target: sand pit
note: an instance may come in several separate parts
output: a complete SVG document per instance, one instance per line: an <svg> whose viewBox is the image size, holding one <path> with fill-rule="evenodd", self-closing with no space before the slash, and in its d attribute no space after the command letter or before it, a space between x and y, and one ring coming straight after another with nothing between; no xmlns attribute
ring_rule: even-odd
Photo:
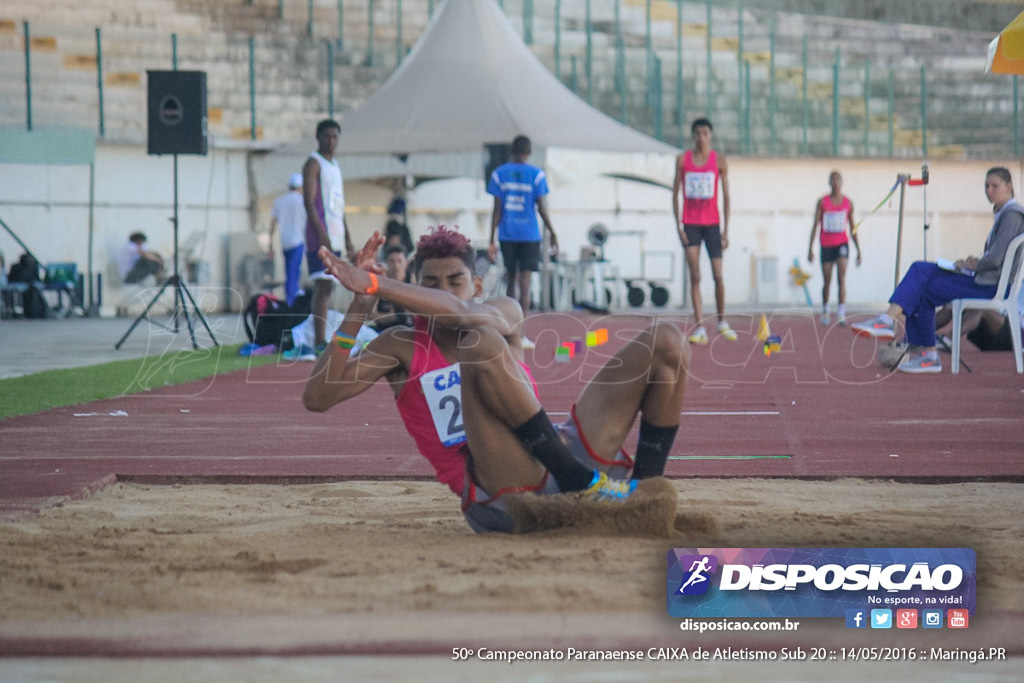
<svg viewBox="0 0 1024 683"><path fill-rule="evenodd" d="M978 625L999 623L1004 639L1019 645L1024 599L1023 542L1016 523L1024 514L1021 485L1006 483L906 484L858 480L820 481L722 479L671 481L678 491L678 519L698 520L675 538L630 537L603 526L552 530L524 535L473 535L460 516L456 499L438 483L421 481L362 481L301 485L166 485L115 484L90 498L0 524L0 636L7 638L69 638L76 641L159 638L162 623L189 621L197 626L176 636L183 652L208 646L330 649L374 652L386 646L426 653L489 634L506 642L531 642L578 637L604 644L662 639L679 641L678 624L665 617L666 552L673 546L767 547L814 546L963 546L976 548L978 559ZM246 630L243 624L293 624L294 628ZM635 627L626 632L607 627L607 618ZM163 638L163 646L175 650L174 638Z"/></svg>

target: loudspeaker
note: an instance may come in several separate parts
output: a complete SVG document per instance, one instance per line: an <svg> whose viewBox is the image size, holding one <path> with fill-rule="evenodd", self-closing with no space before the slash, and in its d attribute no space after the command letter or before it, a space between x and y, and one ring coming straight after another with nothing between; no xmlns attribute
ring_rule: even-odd
<svg viewBox="0 0 1024 683"><path fill-rule="evenodd" d="M207 119L206 73L199 71L150 71L148 75L148 154L154 155L169 154L183 154L206 155L208 150Z"/></svg>

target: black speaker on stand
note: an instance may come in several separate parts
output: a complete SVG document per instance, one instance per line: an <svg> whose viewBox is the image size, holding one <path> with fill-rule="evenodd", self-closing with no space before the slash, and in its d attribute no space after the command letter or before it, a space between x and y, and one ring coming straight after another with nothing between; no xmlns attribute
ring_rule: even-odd
<svg viewBox="0 0 1024 683"><path fill-rule="evenodd" d="M180 329L180 321L184 318L194 349L198 349L191 315L195 316L205 328L215 346L219 345L208 323L181 277L179 271L179 214L178 191L178 154L206 155L208 151L206 82L206 73L197 71L150 71L148 75L148 139L147 154L152 155L173 154L173 214L172 218L174 250L173 257L173 274L165 280L157 293L115 346L118 350L142 319L149 319L149 312L169 286L174 288L174 302L171 315L171 324L164 328L177 333ZM188 311L191 304L192 314Z"/></svg>

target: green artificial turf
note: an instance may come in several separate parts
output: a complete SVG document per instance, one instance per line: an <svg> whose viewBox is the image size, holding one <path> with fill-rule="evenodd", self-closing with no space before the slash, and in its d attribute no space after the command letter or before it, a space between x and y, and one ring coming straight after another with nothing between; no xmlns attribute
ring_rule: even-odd
<svg viewBox="0 0 1024 683"><path fill-rule="evenodd" d="M278 362L279 355L244 357L239 355L240 344L191 351L183 351L137 359L116 361L88 367L54 370L0 380L0 419L108 398L138 393L165 386L176 385L236 370Z"/></svg>

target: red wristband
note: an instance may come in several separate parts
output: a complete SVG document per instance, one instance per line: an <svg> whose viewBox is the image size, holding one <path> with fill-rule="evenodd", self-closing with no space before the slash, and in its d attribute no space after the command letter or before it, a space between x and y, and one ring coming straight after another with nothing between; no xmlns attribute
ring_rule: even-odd
<svg viewBox="0 0 1024 683"><path fill-rule="evenodd" d="M368 275L371 281L371 285L363 292L369 296L375 294L378 290L379 286L379 282L378 278L376 274L368 271Z"/></svg>

